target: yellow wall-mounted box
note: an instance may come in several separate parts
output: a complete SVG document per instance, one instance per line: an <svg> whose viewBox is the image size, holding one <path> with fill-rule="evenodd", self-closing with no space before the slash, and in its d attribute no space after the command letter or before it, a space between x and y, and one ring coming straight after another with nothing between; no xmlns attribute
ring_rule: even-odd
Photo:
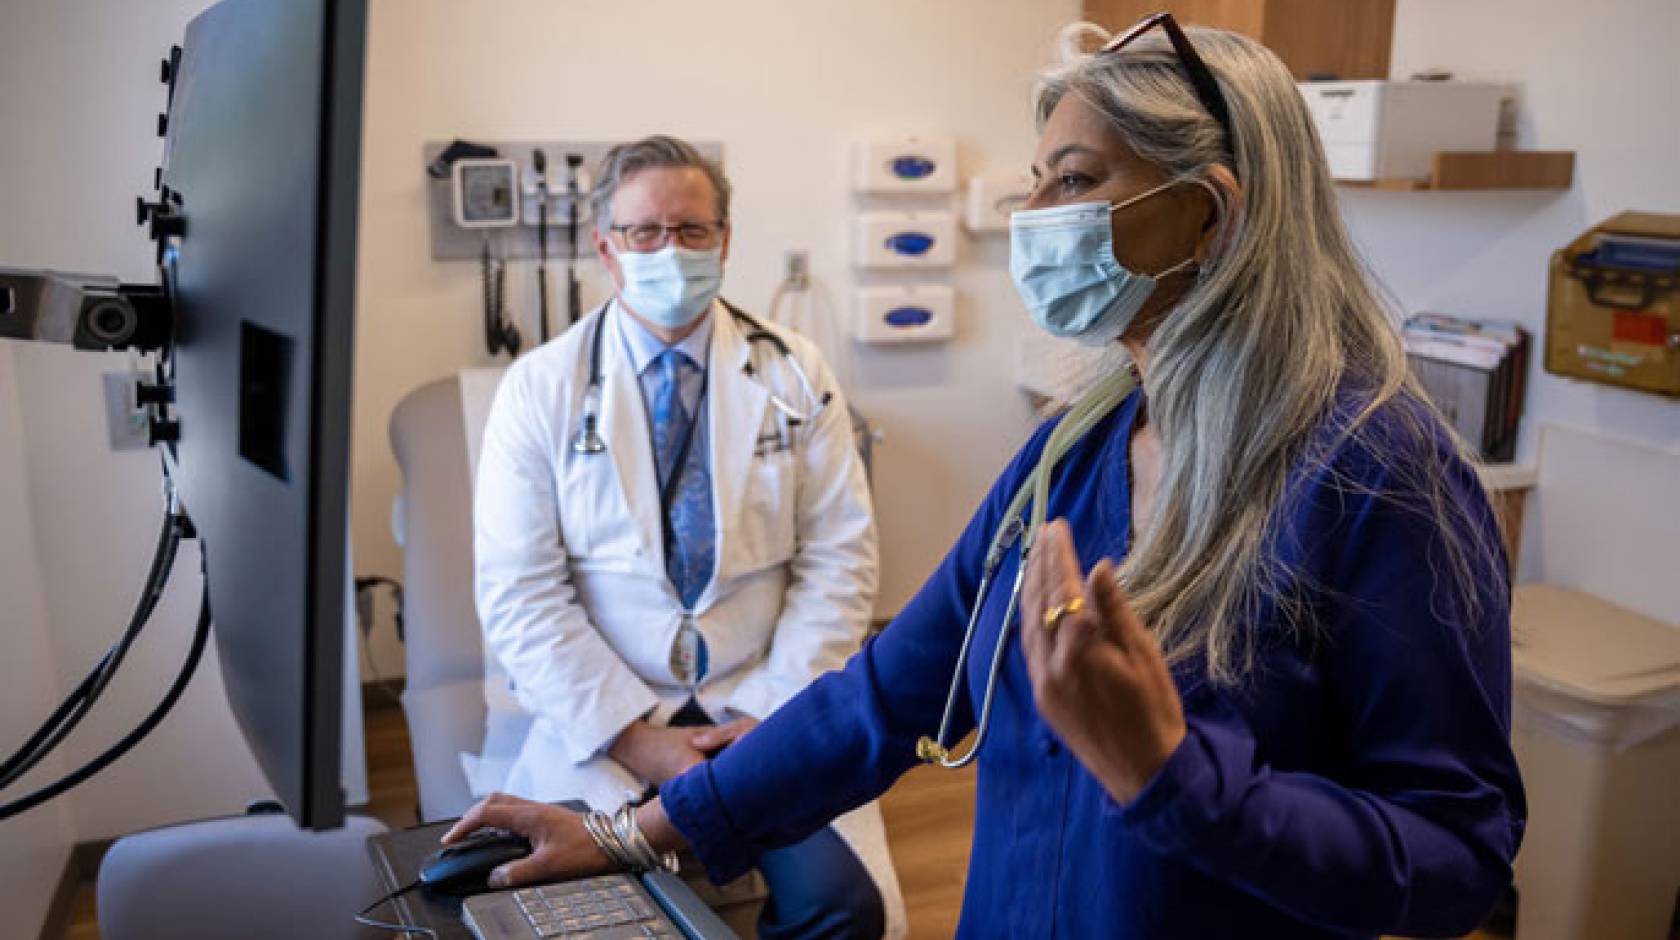
<svg viewBox="0 0 1680 940"><path fill-rule="evenodd" d="M1586 232L1551 256L1545 366L1552 373L1680 398L1680 216L1624 211Z"/></svg>

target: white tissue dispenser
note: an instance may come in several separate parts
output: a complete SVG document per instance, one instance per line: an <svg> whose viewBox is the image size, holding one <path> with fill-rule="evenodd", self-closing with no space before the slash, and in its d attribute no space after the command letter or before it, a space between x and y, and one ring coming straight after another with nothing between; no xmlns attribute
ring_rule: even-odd
<svg viewBox="0 0 1680 940"><path fill-rule="evenodd" d="M955 138L931 135L877 138L858 142L854 148L854 191L861 193L951 193L957 189Z"/></svg>
<svg viewBox="0 0 1680 940"><path fill-rule="evenodd" d="M944 210L909 211L880 211L859 213L854 224L853 261L858 267L868 269L921 269L950 267L955 257L956 224L954 213Z"/></svg>
<svg viewBox="0 0 1680 940"><path fill-rule="evenodd" d="M859 288L856 294L855 313L855 337L860 342L874 344L908 343L949 339L954 334L955 290L947 285L918 285L914 286L871 286Z"/></svg>

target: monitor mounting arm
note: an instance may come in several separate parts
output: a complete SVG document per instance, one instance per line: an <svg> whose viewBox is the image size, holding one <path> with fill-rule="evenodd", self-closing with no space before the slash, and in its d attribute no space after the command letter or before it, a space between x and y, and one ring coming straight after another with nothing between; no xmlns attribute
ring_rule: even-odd
<svg viewBox="0 0 1680 940"><path fill-rule="evenodd" d="M175 315L169 291L163 286L126 284L107 276L0 267L0 338L65 344L88 351L124 350L167 355L175 333ZM171 444L178 439L179 425L172 414L173 382L160 359L155 383L138 382L134 402L148 409L150 444ZM160 263L173 252L171 241L185 234L185 218L179 212L180 198L165 188L159 204L137 200L138 222L150 224L152 239L157 242Z"/></svg>
<svg viewBox="0 0 1680 940"><path fill-rule="evenodd" d="M90 351L134 349L140 352L163 351L174 334L174 317L167 290L159 286L122 284L114 277L0 266L0 338L62 343ZM137 223L149 226L151 239L157 243L160 266L169 252L172 241L185 235L186 219L180 211L181 197L160 185L162 199L155 204L136 198Z"/></svg>
<svg viewBox="0 0 1680 940"><path fill-rule="evenodd" d="M148 352L162 350L174 332L170 305L162 287L122 284L112 277L39 270L26 270L0 267L0 339L16 339L69 344L78 349L97 351L127 349Z"/></svg>

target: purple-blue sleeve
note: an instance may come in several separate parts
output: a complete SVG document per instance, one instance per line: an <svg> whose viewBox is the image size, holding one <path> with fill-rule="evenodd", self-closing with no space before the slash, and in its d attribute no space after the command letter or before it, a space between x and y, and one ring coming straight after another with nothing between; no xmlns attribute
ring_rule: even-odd
<svg viewBox="0 0 1680 940"><path fill-rule="evenodd" d="M1340 710L1348 739L1334 746L1349 755L1336 778L1269 768L1237 708L1191 717L1184 742L1135 800L1113 812L1138 838L1300 918L1347 933L1458 936L1473 930L1509 882L1527 811L1509 740L1510 678L1509 583L1493 517L1473 470L1448 455L1450 495L1471 510L1461 532L1443 531L1434 525L1398 472L1367 463L1320 474L1316 498L1296 519L1302 541L1324 548L1326 633L1318 654L1330 706ZM1445 565L1445 539L1492 540L1495 549L1472 563L1483 589L1475 607L1455 599ZM1344 486L1350 475L1364 485Z"/></svg>
<svg viewBox="0 0 1680 940"><path fill-rule="evenodd" d="M1040 454L1053 422L1044 424L1025 445L996 483L946 558L900 614L841 669L822 676L723 753L664 784L660 796L669 819L690 844L713 880L721 884L749 870L763 852L798 842L843 813L876 798L916 762L915 741L938 729L987 545L1019 482ZM961 739L974 725L968 698L960 695L951 739Z"/></svg>

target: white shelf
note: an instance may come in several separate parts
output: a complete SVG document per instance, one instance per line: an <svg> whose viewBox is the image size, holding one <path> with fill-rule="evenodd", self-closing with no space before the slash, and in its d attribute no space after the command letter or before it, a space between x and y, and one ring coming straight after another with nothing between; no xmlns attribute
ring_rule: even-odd
<svg viewBox="0 0 1680 940"><path fill-rule="evenodd" d="M1536 466L1531 464L1495 463L1478 465L1477 469L1484 486L1492 492L1518 491L1532 489L1536 485L1538 473Z"/></svg>

